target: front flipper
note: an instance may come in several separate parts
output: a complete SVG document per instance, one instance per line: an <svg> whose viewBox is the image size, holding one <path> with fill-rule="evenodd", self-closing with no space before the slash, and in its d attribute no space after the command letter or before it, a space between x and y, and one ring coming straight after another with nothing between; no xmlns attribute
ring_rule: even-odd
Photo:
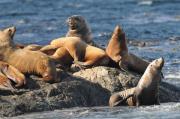
<svg viewBox="0 0 180 119"><path fill-rule="evenodd" d="M121 70L127 73L129 73L127 64L126 64L121 61L119 61L119 66Z"/></svg>
<svg viewBox="0 0 180 119"><path fill-rule="evenodd" d="M26 84L26 82L24 74L23 74L18 70L14 67L6 63L3 63L5 64L0 66L2 67L0 67L3 74L9 79L16 83L15 87L20 87Z"/></svg>
<svg viewBox="0 0 180 119"><path fill-rule="evenodd" d="M76 67L80 68L81 70L86 69L92 67L92 65L85 64L87 63L85 62L77 61L73 61L73 63L74 63Z"/></svg>

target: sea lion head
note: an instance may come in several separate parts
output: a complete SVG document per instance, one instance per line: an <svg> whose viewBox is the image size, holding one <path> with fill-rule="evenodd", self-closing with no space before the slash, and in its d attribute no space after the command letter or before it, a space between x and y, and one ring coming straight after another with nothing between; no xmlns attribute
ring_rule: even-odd
<svg viewBox="0 0 180 119"><path fill-rule="evenodd" d="M110 39L106 49L106 52L109 57L117 63L117 62L121 61L124 56L128 54L128 50L126 41L125 34L122 29L119 25L117 25L114 30L112 34L112 35L111 39Z"/></svg>
<svg viewBox="0 0 180 119"><path fill-rule="evenodd" d="M2 30L0 30L0 45L7 44L9 44L13 42L13 38L16 31L16 29L13 25L13 27L9 27Z"/></svg>
<svg viewBox="0 0 180 119"><path fill-rule="evenodd" d="M69 29L74 30L78 30L84 28L82 27L86 27L86 21L82 16L78 15L74 15L70 17L68 17L68 19L66 21L69 27Z"/></svg>
<svg viewBox="0 0 180 119"><path fill-rule="evenodd" d="M152 67L155 67L156 69L161 70L164 65L164 58L162 57L160 58L155 60L150 63L151 68Z"/></svg>

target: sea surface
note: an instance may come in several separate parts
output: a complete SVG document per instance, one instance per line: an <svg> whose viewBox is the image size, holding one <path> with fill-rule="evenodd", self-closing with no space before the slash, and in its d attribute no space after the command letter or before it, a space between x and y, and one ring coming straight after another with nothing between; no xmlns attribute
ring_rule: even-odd
<svg viewBox="0 0 180 119"><path fill-rule="evenodd" d="M122 27L125 32L128 39L138 42L144 42L148 44L144 47L128 44L129 51L141 57L150 61L160 57L165 57L165 64L163 71L165 77L165 81L180 87L180 0L0 0L0 29L11 26L16 26L17 30L14 40L15 42L27 44L34 43L43 45L49 43L52 39L60 37L65 35L68 29L65 20L72 15L81 15L86 18L92 30L93 37L95 42L105 47L115 26L118 24ZM128 118L137 119L153 119L157 118L162 119L170 119L168 118L176 119L180 118L180 103L174 103L163 103L158 106L146 106L137 108L135 107L122 107L112 108L104 107L82 108L73 108L48 112L34 113L17 117L14 119L57 119L61 118L68 119L74 118L79 119L103 119L101 118L112 119Z"/></svg>

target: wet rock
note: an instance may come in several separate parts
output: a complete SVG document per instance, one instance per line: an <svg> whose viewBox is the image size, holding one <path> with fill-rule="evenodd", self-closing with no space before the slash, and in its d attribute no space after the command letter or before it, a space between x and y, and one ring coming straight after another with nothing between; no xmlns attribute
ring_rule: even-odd
<svg viewBox="0 0 180 119"><path fill-rule="evenodd" d="M142 40L132 39L128 39L128 44L132 46L141 47L146 47L155 46L159 45L159 40L145 40L147 41Z"/></svg>
<svg viewBox="0 0 180 119"><path fill-rule="evenodd" d="M180 40L180 36L173 36L168 39L171 41L179 41Z"/></svg>
<svg viewBox="0 0 180 119"><path fill-rule="evenodd" d="M40 79L35 76L31 76L27 80L27 85L22 88L23 89L18 89L14 91L8 91L0 90L0 117L9 116L13 116L33 112L46 111L65 108L75 107L104 106L108 105L108 101L111 94L115 92L130 88L136 86L141 76L135 73L131 72L123 72L120 70L115 68L105 67L99 66L101 67L96 67L89 69L79 71L72 74L62 71L59 72L59 78L56 83L50 84L36 79ZM163 102L175 101L179 101L180 93L180 89L168 83L162 82L160 86L160 101Z"/></svg>
<svg viewBox="0 0 180 119"><path fill-rule="evenodd" d="M84 78L92 82L100 84L101 86L107 89L112 93L116 92L133 87L135 87L137 84L139 79L142 76L132 72L125 73L127 72L123 72L118 69L106 67L96 67L94 68L88 69L79 71L79 72L74 73L75 76L79 76ZM177 87L173 85L162 81L159 88L160 102L175 102L180 101L180 88ZM164 78L163 80L165 80Z"/></svg>

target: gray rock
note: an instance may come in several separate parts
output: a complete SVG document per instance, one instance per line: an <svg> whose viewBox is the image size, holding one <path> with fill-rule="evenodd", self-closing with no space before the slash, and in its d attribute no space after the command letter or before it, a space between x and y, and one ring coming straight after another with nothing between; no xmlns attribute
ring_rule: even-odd
<svg viewBox="0 0 180 119"><path fill-rule="evenodd" d="M140 75L130 72L123 72L118 69L114 68L104 67L95 67L93 68L79 71L72 74L62 71L59 72L59 78L56 83L50 84L36 79L40 79L36 76L32 76L27 79L27 85L21 89L18 89L12 92L7 90L0 90L0 117L9 116L14 116L26 113L52 110L66 108L75 107L104 106L108 105L108 101L111 94L112 93L136 86L140 77ZM161 102L179 101L180 94L180 90L176 87L168 83L162 82L160 88L160 98Z"/></svg>

